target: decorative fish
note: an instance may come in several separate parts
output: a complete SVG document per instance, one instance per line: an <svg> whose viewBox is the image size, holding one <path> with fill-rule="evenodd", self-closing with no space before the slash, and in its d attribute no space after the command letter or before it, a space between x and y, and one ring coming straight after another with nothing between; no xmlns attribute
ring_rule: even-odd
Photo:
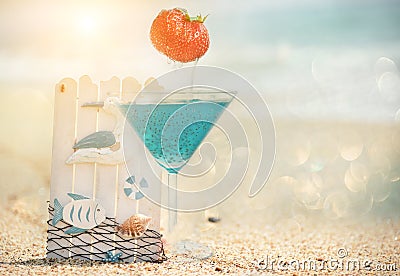
<svg viewBox="0 0 400 276"><path fill-rule="evenodd" d="M57 199L54 200L54 215L52 221L52 225L55 226L61 219L69 224L73 226L65 231L66 234L75 234L82 233L86 231L95 227L103 222L106 218L105 213L105 209L95 201L84 196L71 193L67 194L74 200L63 207Z"/></svg>
<svg viewBox="0 0 400 276"><path fill-rule="evenodd" d="M142 236L147 229L149 224L151 220L151 217L148 217L142 214L136 214L132 216L122 224L116 227L116 231L122 236L129 238L138 238Z"/></svg>

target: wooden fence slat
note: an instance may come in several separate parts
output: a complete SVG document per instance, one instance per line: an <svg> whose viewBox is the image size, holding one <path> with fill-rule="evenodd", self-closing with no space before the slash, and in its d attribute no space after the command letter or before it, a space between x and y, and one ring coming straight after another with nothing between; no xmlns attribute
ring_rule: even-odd
<svg viewBox="0 0 400 276"><path fill-rule="evenodd" d="M130 176L124 164L119 165L118 178L117 208L116 217L116 221L121 224L131 216L136 213L136 200L129 199L124 192L124 186L126 181ZM120 95L121 100L124 102L133 100L136 94L141 90L141 86L135 78L128 77L122 80L122 87ZM127 141L121 142L121 146L126 146L128 141L128 146L133 148L137 146L136 141L132 138ZM123 130L129 132L128 137L134 137L133 130L129 127ZM136 243L131 243L127 248L132 249L136 247ZM135 256L131 255L127 260L129 262L133 262Z"/></svg>
<svg viewBox="0 0 400 276"><path fill-rule="evenodd" d="M92 83L91 79L87 76L83 76L79 79L78 90L77 119L77 141L96 131L97 119L97 109L90 107L82 107L82 105L88 102L93 102L97 101L98 95L98 89L97 85ZM74 193L86 196L92 199L93 195L94 179L95 167L94 163L82 163L76 164L75 173L75 178ZM87 257L82 259L91 258L91 246L84 246L84 244L91 244L91 238L89 234L84 234L77 238L72 238L72 244L80 246L77 248L71 248L71 258L78 254L78 257L83 254Z"/></svg>
<svg viewBox="0 0 400 276"><path fill-rule="evenodd" d="M161 208L151 201L145 197L140 200L139 206L137 212L143 214L152 218L152 219L149 225L149 229L156 230L158 233L160 230L160 222ZM160 256L152 255L148 255L150 251L156 253L160 245L154 245L150 246L143 240L139 239L138 244L141 249L138 250L138 254L143 256L140 257L140 261L151 261ZM152 191L152 200L156 200L155 196L159 197L158 202L160 202L161 192L160 194L160 189L156 192ZM162 172L160 168L158 171L159 175L160 180ZM156 183L148 183L148 185L156 185ZM141 178L136 181L141 182Z"/></svg>
<svg viewBox="0 0 400 276"><path fill-rule="evenodd" d="M126 100L132 100L136 97L137 93L139 93L142 88L141 84L134 78L132 77L127 77L122 80L122 87L120 95L120 97Z"/></svg>
<svg viewBox="0 0 400 276"><path fill-rule="evenodd" d="M51 184L50 193L50 205L54 207L54 200L56 197L63 206L71 200L66 194L72 191L73 181L73 174L75 169L75 165L67 166L65 162L71 153L71 149L68 145L73 145L76 138L75 122L76 108L77 84L75 80L69 78L65 78L56 85L55 92L53 141L52 154ZM68 258L70 242L62 239L58 239L56 235L52 234L55 229L53 226L49 226L48 243L47 247L48 251L47 258ZM56 227L61 227L68 226L63 221L59 221ZM56 233L62 236L63 232L60 230ZM66 249L56 250L63 247Z"/></svg>
<svg viewBox="0 0 400 276"><path fill-rule="evenodd" d="M115 218L116 208L116 201L118 169L117 165L96 164L96 186L95 197L106 210L106 217ZM120 91L120 79L114 77L109 80L100 82L100 88L99 97L100 101L104 101L107 97L112 96L119 97ZM115 127L117 118L111 114L104 111L105 110L100 110L98 117L98 131L113 131ZM96 247L102 252L106 252L114 249L114 244L108 245L104 244L100 244ZM115 239L114 234L104 236L113 240ZM95 255L92 259L98 259Z"/></svg>

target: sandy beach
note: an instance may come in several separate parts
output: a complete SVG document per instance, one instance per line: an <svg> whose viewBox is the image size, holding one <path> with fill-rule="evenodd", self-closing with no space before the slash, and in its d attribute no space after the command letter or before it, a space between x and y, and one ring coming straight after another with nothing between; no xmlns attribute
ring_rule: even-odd
<svg viewBox="0 0 400 276"><path fill-rule="evenodd" d="M338 224L312 224L299 226L288 221L274 226L251 227L243 223L229 224L222 221L217 224L208 224L209 230L191 238L196 241L209 245L213 251L213 256L204 260L199 260L183 255L175 255L167 249L166 254L168 259L161 264L149 263L115 264L74 260L62 260L46 259L46 224L47 214L43 212L28 211L20 207L27 203L20 199L11 199L2 210L0 224L0 274L5 275L113 275L117 274L128 275L187 275L191 273L199 275L224 274L256 275L269 273L287 275L308 275L333 273L338 274L396 275L399 270L400 240L400 224L389 219L350 226ZM297 266L293 260L305 263L305 267ZM316 267L307 266L312 261L316 263ZM292 267L285 266L286 261ZM276 260L275 267L271 262Z"/></svg>

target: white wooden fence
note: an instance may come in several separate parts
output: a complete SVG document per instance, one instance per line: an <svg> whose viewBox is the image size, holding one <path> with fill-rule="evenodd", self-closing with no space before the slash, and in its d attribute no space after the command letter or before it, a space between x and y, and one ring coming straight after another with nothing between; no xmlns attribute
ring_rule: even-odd
<svg viewBox="0 0 400 276"><path fill-rule="evenodd" d="M129 176L123 163L110 165L95 163L88 163L66 164L66 160L74 153L73 146L79 140L97 131L113 131L117 119L111 114L106 113L102 108L85 108L81 106L89 102L103 101L110 96L115 96L121 98L132 98L134 94L140 92L141 86L133 77L128 77L122 80L114 77L107 81L100 82L100 86L94 84L88 76L82 76L78 82L67 77L58 83L55 90L54 123L51 183L50 206L52 206L56 197L63 206L72 201L66 193L76 193L94 199L106 209L106 217L115 219L117 223L121 223L135 213L140 213L152 217L149 229L160 232L160 208L145 198L138 200L128 198L124 193L124 183ZM92 235L82 234L77 238L58 231L57 235L65 235L65 239L59 239L54 243L54 232L49 231L48 240L48 253L47 257L64 258L72 257L81 258L83 252L93 252L99 249L105 252L116 249L113 244L99 242L94 248L93 243L102 240L101 235L96 240L96 231ZM151 261L160 254L153 245L154 256L149 256L150 250L141 248L135 254L143 254L147 257L139 259L144 261L148 256ZM101 260L100 255L92 254L89 259L96 260ZM129 245L133 247L143 242L140 238ZM111 240L121 239L113 234L109 234ZM68 225L61 220L57 226L62 227ZM129 256L129 261L135 261L138 256ZM138 143L137 140L132 139L132 143ZM50 224L49 230L54 227ZM142 145L131 145L137 147ZM58 249L57 254L53 252Z"/></svg>

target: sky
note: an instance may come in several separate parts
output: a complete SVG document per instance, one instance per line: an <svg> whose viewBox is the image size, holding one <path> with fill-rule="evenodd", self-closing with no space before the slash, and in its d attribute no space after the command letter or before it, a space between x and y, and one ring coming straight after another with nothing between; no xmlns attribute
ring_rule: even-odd
<svg viewBox="0 0 400 276"><path fill-rule="evenodd" d="M149 77L156 77L177 67L152 47L149 37L149 31L153 19L162 8L185 7L193 16L199 13L210 14L205 23L209 31L211 40L210 49L198 64L220 66L241 74L262 92L270 103L278 97L280 101L295 96L296 108L301 107L301 114L310 109L313 117L316 111L300 101L315 102L322 88L329 97L337 97L340 110L347 105L350 111L354 110L353 103L365 98L364 93L375 86L374 63L382 57L388 57L388 61L394 68L399 60L398 48L400 39L396 26L400 25L399 1L393 0L344 1L293 0L273 1L251 0L186 1L182 0L147 1L131 0L99 1L1 0L0 6L0 93L3 97L1 124L8 126L1 131L20 137L26 132L19 124L30 126L40 124L44 129L36 127L33 141L39 140L45 132L46 142L50 142L51 134L52 102L55 83L66 77L78 78L87 74L97 83L115 76L122 78L132 75L142 83ZM26 101L31 102L23 109L32 114L28 121L15 106ZM276 112L288 114L287 110L278 105ZM5 145L9 148L9 137L2 135ZM392 79L398 80L398 75L394 75ZM378 47L370 48L377 43ZM370 106L364 105L367 111Z"/></svg>
<svg viewBox="0 0 400 276"><path fill-rule="evenodd" d="M77 77L83 74L89 74L97 80L109 79L112 75L124 76L129 75L137 76L141 79L156 75L171 69L171 65L166 62L166 58L160 55L151 45L148 35L152 21L162 8L172 8L178 6L183 6L195 13L211 13L218 5L195 2L179 1L73 1L17 1L3 0L0 4L0 68L1 74L0 81L7 82L21 80L37 82L58 80L66 76Z"/></svg>
<svg viewBox="0 0 400 276"><path fill-rule="evenodd" d="M342 19L325 12L332 10L334 15L342 8L353 5L354 11L380 1L327 1L305 0L264 1L260 0L242 1L237 0L203 1L188 1L178 0L156 1L123 0L111 1L74 1L24 0L18 1L2 0L0 4L0 81L4 83L18 81L52 83L66 76L77 77L87 73L97 80L109 79L112 75L125 76L135 76L142 81L150 76L157 76L174 68L151 45L148 35L152 20L162 8L185 7L192 14L210 14L206 22L211 38L210 51L201 59L201 64L225 65L244 58L254 62L264 60L260 51L265 49L265 44L275 46L276 42L283 45L283 50L278 50L277 56L293 43L293 39L318 43L320 38L332 43L327 37L337 37L340 43L346 36L353 37L353 33L339 34L345 29L342 25L349 21L349 28L360 28L361 37L373 37L375 33L367 31L374 28L374 15L361 13L368 21L360 21L360 27L345 15ZM329 27L326 35L322 35L314 28L326 23ZM342 20L342 24L337 26L330 18ZM395 6L396 1L386 0L382 2ZM387 19L390 28L396 23ZM389 30L388 36L393 35ZM329 32L336 32L333 36Z"/></svg>
<svg viewBox="0 0 400 276"><path fill-rule="evenodd" d="M152 75L159 75L172 67L151 45L148 35L152 20L162 8L184 7L194 14L201 13L210 15L207 21L214 49L204 57L204 63L217 63L216 53L222 53L217 49L222 49L222 38L231 37L231 42L240 44L237 35L246 33L247 19L240 18L240 14L263 9L281 9L287 6L318 5L318 1L305 0L297 1L263 1L259 0L245 1L210 1L185 1L181 0L155 1L124 0L110 1L76 1L24 0L20 1L2 0L0 4L0 62L0 82L26 81L31 82L53 82L66 76L77 77L89 73L95 80L107 79L114 75L124 76L138 74L138 78L142 79ZM219 32L218 37L213 29L225 27L226 33ZM219 20L219 15L224 15L224 23ZM323 1L329 5L329 1ZM231 18L227 15L232 14Z"/></svg>
<svg viewBox="0 0 400 276"><path fill-rule="evenodd" d="M1 1L0 30L2 38L0 44L0 49L2 80L14 80L22 77L26 80L41 81L59 79L68 75L73 77L91 73L98 77L110 77L130 67L132 71L136 64L146 60L146 56L158 54L147 44L137 41L147 41L147 32L150 22L146 22L145 18L153 18L154 12L145 7L145 0L140 6L134 3L117 1L78 1ZM135 62L139 57L144 57L140 61ZM131 60L130 65L126 60ZM118 69L121 65L124 69Z"/></svg>

